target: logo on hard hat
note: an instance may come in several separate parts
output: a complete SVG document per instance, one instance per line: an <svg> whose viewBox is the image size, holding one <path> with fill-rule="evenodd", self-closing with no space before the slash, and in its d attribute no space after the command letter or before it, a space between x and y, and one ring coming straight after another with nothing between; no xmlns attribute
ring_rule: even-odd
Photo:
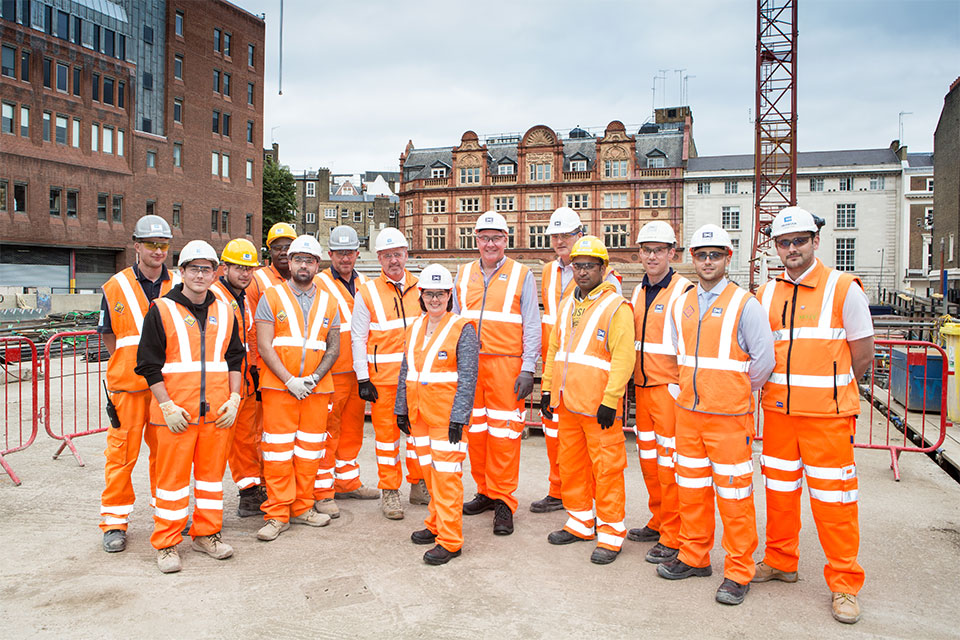
<svg viewBox="0 0 960 640"><path fill-rule="evenodd" d="M340 237L339 235L339 242L349 242L349 236L345 235L341 235Z"/></svg>
<svg viewBox="0 0 960 640"><path fill-rule="evenodd" d="M705 238L712 238L713 236L713 232L711 231L706 231L702 233L702 237Z"/></svg>
<svg viewBox="0 0 960 640"><path fill-rule="evenodd" d="M151 224L151 230L154 231L160 231L162 230L162 226L159 224Z"/></svg>
<svg viewBox="0 0 960 640"><path fill-rule="evenodd" d="M792 216L790 215L786 216L784 216L783 221L784 224L791 223L792 221Z"/></svg>
<svg viewBox="0 0 960 640"><path fill-rule="evenodd" d="M487 216L484 218L484 222L493 222L494 220L495 219L491 216Z"/></svg>
<svg viewBox="0 0 960 640"><path fill-rule="evenodd" d="M555 220L553 224L555 225L553 226L561 226L561 220L557 219L559 220Z"/></svg>
<svg viewBox="0 0 960 640"><path fill-rule="evenodd" d="M243 253L242 255L242 259L247 260L252 260L252 255L249 253Z"/></svg>
<svg viewBox="0 0 960 640"><path fill-rule="evenodd" d="M440 282L441 280L442 279L440 274L433 274L431 278L431 280L436 282Z"/></svg>

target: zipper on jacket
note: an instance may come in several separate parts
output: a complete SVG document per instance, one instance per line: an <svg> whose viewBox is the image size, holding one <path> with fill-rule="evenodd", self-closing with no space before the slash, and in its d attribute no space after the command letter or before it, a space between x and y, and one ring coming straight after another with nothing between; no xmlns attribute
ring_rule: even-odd
<svg viewBox="0 0 960 640"><path fill-rule="evenodd" d="M376 353L378 348L378 344L374 346L373 355L373 363L375 371L376 372L378 372L378 368L377 364Z"/></svg>
<svg viewBox="0 0 960 640"><path fill-rule="evenodd" d="M833 397L835 404L836 409L836 413L839 414L838 394L837 379L837 362L835 359L833 362Z"/></svg>
<svg viewBox="0 0 960 640"><path fill-rule="evenodd" d="M699 349L701 330L703 320L703 316L706 316L706 311L700 318L698 322L697 333L694 357L695 355L695 363L693 375L693 380L694 402L690 410L695 410L699 402L699 397L697 389L697 378L699 363ZM698 301L698 314L699 312L699 299Z"/></svg>
<svg viewBox="0 0 960 640"><path fill-rule="evenodd" d="M786 414L790 414L791 384L790 376L791 366L792 349L794 342L793 327L794 329L796 305L798 295L799 287L794 284L793 296L791 304L790 323L788 328L789 334L789 340L786 364L786 384L787 388L786 405ZM784 316L785 314L787 302L785 300L784 307Z"/></svg>
<svg viewBox="0 0 960 640"><path fill-rule="evenodd" d="M647 377L644 366L644 356L645 352L643 348L645 344L645 336L647 323L647 319L649 314L649 304L645 308L641 333L640 368L643 379L642 387L647 387ZM641 294L645 295L645 291L641 287ZM653 303L655 304L656 300L655 296Z"/></svg>
<svg viewBox="0 0 960 640"><path fill-rule="evenodd" d="M207 317L202 324L198 321L200 333L200 398L199 417L203 418L206 414L205 383L205 369L206 359L205 328L210 316L211 310L209 306L207 309Z"/></svg>

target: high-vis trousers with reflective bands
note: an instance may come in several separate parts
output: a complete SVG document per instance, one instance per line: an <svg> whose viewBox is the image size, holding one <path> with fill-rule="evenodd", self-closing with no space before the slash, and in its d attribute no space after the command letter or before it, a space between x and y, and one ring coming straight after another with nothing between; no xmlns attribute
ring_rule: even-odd
<svg viewBox="0 0 960 640"><path fill-rule="evenodd" d="M423 477L412 437L407 436L400 431L396 424L396 416L394 411L397 389L396 385L376 385L378 396L377 402L371 404L371 418L374 428L379 481L377 486L382 490L399 490L403 480L401 459L405 459L407 474L406 479L411 484L417 484ZM401 441L405 441L405 456L401 456Z"/></svg>
<svg viewBox="0 0 960 640"><path fill-rule="evenodd" d="M110 394L122 426L107 429L105 456L105 486L101 499L101 519L100 528L104 531L112 529L127 530L129 517L134 507L135 496L131 476L139 456L141 442L146 441L149 453L148 466L151 497L156 483L155 462L156 442L155 427L148 424L149 407L152 395L149 390L137 392L121 392Z"/></svg>
<svg viewBox="0 0 960 640"><path fill-rule="evenodd" d="M436 542L448 551L453 552L460 550L463 544L462 521L463 494L462 471L462 464L466 456L467 442L463 440L456 444L450 444L448 437L449 425L429 425L420 419L411 425L411 433L414 439L419 461L431 499L428 507L429 515L424 521L426 528L437 535Z"/></svg>
<svg viewBox="0 0 960 640"><path fill-rule="evenodd" d="M559 418L559 447L558 456L564 507L569 515L563 529L581 538L592 539L596 531L598 546L619 552L626 534L624 522L625 510L625 490L624 471L627 465L624 433L618 425L602 430L595 417L570 412L566 408L561 395L561 401L556 411Z"/></svg>
<svg viewBox="0 0 960 640"><path fill-rule="evenodd" d="M521 358L480 354L479 359L478 378L471 424L469 428L469 457L472 476L476 483L478 492L494 500L503 500L514 513L519 503L514 495L518 485L521 438L524 425L523 415L524 401L517 401L514 385L522 366Z"/></svg>
<svg viewBox="0 0 960 640"><path fill-rule="evenodd" d="M298 400L286 391L263 389L262 394L264 421L262 447L264 466L264 479L267 491L267 499L261 507L265 520L274 519L284 522L309 510L314 505L314 487L319 463L324 453L327 421L333 394L312 394L303 400Z"/></svg>
<svg viewBox="0 0 960 640"><path fill-rule="evenodd" d="M820 542L827 560L823 575L831 591L857 594L864 583L864 571L857 561L860 535L858 520L858 481L854 459L853 439L856 423L856 416L820 418L792 416L765 410L763 449L761 460L766 490L766 509L767 517L765 562L772 567L790 572L798 569L801 492L801 475L806 475L811 507Z"/></svg>
<svg viewBox="0 0 960 640"><path fill-rule="evenodd" d="M666 384L650 387L636 387L636 424L639 459L644 482L648 492L648 506L652 515L647 525L660 533L659 543L673 549L679 548L678 538L680 528L679 505L674 465L676 404Z"/></svg>
<svg viewBox="0 0 960 640"><path fill-rule="evenodd" d="M228 462L232 478L238 489L243 490L262 483L262 460L260 448L262 436L262 403L256 400L256 395L252 394L242 399L233 428L233 441L229 451Z"/></svg>
<svg viewBox="0 0 960 640"><path fill-rule="evenodd" d="M363 440L365 402L358 394L358 382L355 374L350 372L332 375L334 384L333 407L327 422L327 438L324 456L321 458L315 483L314 497L318 500L333 498L336 491L344 493L358 489L361 485L359 465L357 459Z"/></svg>
<svg viewBox="0 0 960 640"><path fill-rule="evenodd" d="M753 495L753 465L751 443L754 433L752 414L740 416L723 416L690 411L676 407L676 475L681 523L679 537L679 560L693 567L707 567L710 563L710 552L713 547L715 530L714 494L723 525L722 546L725 551L724 576L740 584L748 584L755 574L755 565L752 555L758 543Z"/></svg>
<svg viewBox="0 0 960 640"><path fill-rule="evenodd" d="M552 419L548 420L541 415L542 423L542 428L548 457L549 467L549 484L548 495L558 499L562 498L561 489L561 480L559 471L558 454L558 431L559 417L555 412Z"/></svg>
<svg viewBox="0 0 960 640"><path fill-rule="evenodd" d="M223 480L230 443L232 428L222 429L216 428L213 415L203 418L199 425L190 424L185 432L173 434L166 425L155 425L157 444L156 470L157 474L155 522L151 543L154 548L161 549L178 544L182 539L181 533L188 519L191 467L193 471L195 503L193 513L193 521L189 533L191 537L213 535L221 530L223 510Z"/></svg>

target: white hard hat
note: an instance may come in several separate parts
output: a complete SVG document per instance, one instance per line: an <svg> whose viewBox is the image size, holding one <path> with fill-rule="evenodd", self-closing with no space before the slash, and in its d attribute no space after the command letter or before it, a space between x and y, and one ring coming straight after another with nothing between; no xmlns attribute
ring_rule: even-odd
<svg viewBox="0 0 960 640"><path fill-rule="evenodd" d="M809 211L797 206L790 206L781 210L774 219L772 225L771 234L774 238L788 233L801 232L808 232L817 233L819 230L814 217Z"/></svg>
<svg viewBox="0 0 960 640"><path fill-rule="evenodd" d="M553 213L550 218L548 227L545 233L548 235L572 233L582 231L582 223L578 214L571 208L564 206L556 209Z"/></svg>
<svg viewBox="0 0 960 640"><path fill-rule="evenodd" d="M441 265L433 263L425 267L419 275L419 280L418 285L420 289L431 289L448 290L452 289L454 285L452 276L449 270Z"/></svg>
<svg viewBox="0 0 960 640"><path fill-rule="evenodd" d="M405 236L400 230L393 227L388 227L379 232L376 239L375 246L375 251L378 253L383 250L399 248L400 247L407 248L408 244Z"/></svg>
<svg viewBox="0 0 960 640"><path fill-rule="evenodd" d="M185 245L180 253L177 266L182 267L190 262L194 260L201 259L210 260L215 267L219 264L219 259L215 250L209 243L201 240L192 240Z"/></svg>
<svg viewBox="0 0 960 640"><path fill-rule="evenodd" d="M341 225L333 229L330 234L329 245L329 250L355 250L359 249L359 239L356 231L351 226Z"/></svg>
<svg viewBox="0 0 960 640"><path fill-rule="evenodd" d="M716 225L712 224L707 224L702 226L695 231L691 240L690 247L691 251L701 247L724 247L731 251L733 249L731 240L727 231Z"/></svg>
<svg viewBox="0 0 960 640"><path fill-rule="evenodd" d="M656 220L647 223L640 229L637 239L637 244L641 244L645 242L659 242L676 245L676 237L673 227L665 221L660 220Z"/></svg>
<svg viewBox="0 0 960 640"><path fill-rule="evenodd" d="M319 260L323 260L323 255L321 246L315 237L311 235L305 234L299 236L292 241L287 251L287 255L291 257L297 253L312 255Z"/></svg>
<svg viewBox="0 0 960 640"><path fill-rule="evenodd" d="M150 214L142 217L136 222L133 235L133 240L139 240L147 238L157 238L172 239L172 234L168 223L161 217L157 215Z"/></svg>
<svg viewBox="0 0 960 640"><path fill-rule="evenodd" d="M508 234L509 232L505 218L499 213L492 211L487 211L479 216L475 225L475 233L484 230L494 230L501 231Z"/></svg>

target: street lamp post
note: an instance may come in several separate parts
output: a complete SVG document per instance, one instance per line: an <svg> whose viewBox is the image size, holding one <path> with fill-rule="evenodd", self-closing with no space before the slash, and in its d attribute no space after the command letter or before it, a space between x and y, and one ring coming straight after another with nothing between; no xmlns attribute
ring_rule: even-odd
<svg viewBox="0 0 960 640"><path fill-rule="evenodd" d="M882 247L877 251L880 253L881 257L879 276L877 286L877 292L878 296L877 301L878 304L882 304L881 291L881 286L883 274L884 248Z"/></svg>

